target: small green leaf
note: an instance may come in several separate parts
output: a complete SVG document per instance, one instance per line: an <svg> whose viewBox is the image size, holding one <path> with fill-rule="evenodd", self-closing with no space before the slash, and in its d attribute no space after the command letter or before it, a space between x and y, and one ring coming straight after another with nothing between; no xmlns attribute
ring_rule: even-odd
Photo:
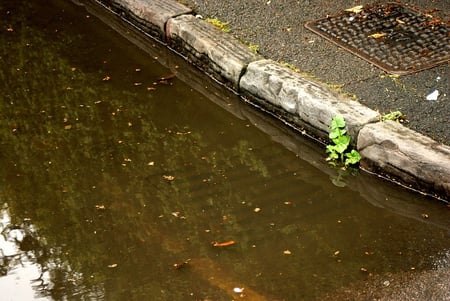
<svg viewBox="0 0 450 301"><path fill-rule="evenodd" d="M350 152L345 154L346 158L345 163L346 166L349 165L357 164L361 159L360 153L355 150L353 150Z"/></svg>
<svg viewBox="0 0 450 301"><path fill-rule="evenodd" d="M337 115L332 119L330 127L332 130L335 129L345 128L346 124L344 119L342 115Z"/></svg>
<svg viewBox="0 0 450 301"><path fill-rule="evenodd" d="M337 129L331 130L329 134L329 138L332 139L333 139L340 136L344 135L346 131L345 129L343 130L342 130L338 128Z"/></svg>
<svg viewBox="0 0 450 301"><path fill-rule="evenodd" d="M339 136L338 138L334 139L333 140L333 141L336 145L336 150L341 153L345 151L349 145L350 143L350 136L346 135L344 136Z"/></svg>

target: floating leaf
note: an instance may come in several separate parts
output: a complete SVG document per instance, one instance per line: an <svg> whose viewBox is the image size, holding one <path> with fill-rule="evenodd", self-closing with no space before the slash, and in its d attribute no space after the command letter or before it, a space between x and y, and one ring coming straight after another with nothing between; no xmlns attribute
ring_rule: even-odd
<svg viewBox="0 0 450 301"><path fill-rule="evenodd" d="M168 181L170 181L168 182L174 181L175 177L170 175L163 175L163 178Z"/></svg>
<svg viewBox="0 0 450 301"><path fill-rule="evenodd" d="M235 244L236 242L232 240L228 241L222 242L214 242L211 244L215 247L225 247L230 246Z"/></svg>

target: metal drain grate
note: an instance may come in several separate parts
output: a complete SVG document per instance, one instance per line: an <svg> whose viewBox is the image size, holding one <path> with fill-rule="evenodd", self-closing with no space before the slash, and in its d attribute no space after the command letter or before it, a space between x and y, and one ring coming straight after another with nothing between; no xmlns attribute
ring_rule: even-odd
<svg viewBox="0 0 450 301"><path fill-rule="evenodd" d="M325 18L309 22L304 26L317 34L333 42L360 57L370 62L389 73L398 74L407 74L430 68L450 60L450 35L449 26L439 19L398 3L390 2L376 5L349 9L335 16L329 16Z"/></svg>

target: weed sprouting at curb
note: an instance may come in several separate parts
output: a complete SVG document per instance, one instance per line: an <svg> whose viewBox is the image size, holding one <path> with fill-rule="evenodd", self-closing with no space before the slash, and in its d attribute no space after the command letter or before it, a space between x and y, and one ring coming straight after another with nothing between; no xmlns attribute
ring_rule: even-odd
<svg viewBox="0 0 450 301"><path fill-rule="evenodd" d="M358 164L361 159L360 155L357 151L353 149L349 151L348 149L350 145L351 137L347 133L346 128L345 130L346 124L344 119L342 115L338 115L333 118L329 127L330 130L329 137L334 144L326 146L326 153L328 153L327 161L334 166L342 166L346 168L352 165Z"/></svg>
<svg viewBox="0 0 450 301"><path fill-rule="evenodd" d="M249 44L248 47L251 51L255 54L259 53L259 46L254 44Z"/></svg>
<svg viewBox="0 0 450 301"><path fill-rule="evenodd" d="M231 30L229 27L229 23L227 22L220 21L219 19L215 18L206 18L205 21L215 26L221 30L223 32L227 33L231 31Z"/></svg>
<svg viewBox="0 0 450 301"><path fill-rule="evenodd" d="M405 115L400 111L393 111L391 112L386 114L381 117L381 121L392 120L392 121L396 121L402 123L406 121L406 115Z"/></svg>

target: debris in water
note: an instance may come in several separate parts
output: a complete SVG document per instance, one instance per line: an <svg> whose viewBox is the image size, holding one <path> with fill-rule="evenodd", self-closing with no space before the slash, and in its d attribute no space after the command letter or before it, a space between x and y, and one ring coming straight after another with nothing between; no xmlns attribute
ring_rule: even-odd
<svg viewBox="0 0 450 301"><path fill-rule="evenodd" d="M173 264L173 268L177 270L182 268L186 266L190 261L191 260L190 258L182 262Z"/></svg>
<svg viewBox="0 0 450 301"><path fill-rule="evenodd" d="M172 74L174 73L170 74L169 74L160 78L157 82L160 83L167 84L169 80L174 79L176 76L176 74Z"/></svg>
<svg viewBox="0 0 450 301"><path fill-rule="evenodd" d="M232 240L224 242L214 242L211 244L215 247L225 247L230 246L235 244L236 242Z"/></svg>
<svg viewBox="0 0 450 301"><path fill-rule="evenodd" d="M174 181L175 177L170 175L163 175L163 178L168 181L170 181L168 182Z"/></svg>
<svg viewBox="0 0 450 301"><path fill-rule="evenodd" d="M439 96L439 91L437 90L435 90L426 96L426 100L432 101L436 101L437 100Z"/></svg>
<svg viewBox="0 0 450 301"><path fill-rule="evenodd" d="M244 292L244 288L235 287L234 289L233 287L233 292L236 293L240 294Z"/></svg>

